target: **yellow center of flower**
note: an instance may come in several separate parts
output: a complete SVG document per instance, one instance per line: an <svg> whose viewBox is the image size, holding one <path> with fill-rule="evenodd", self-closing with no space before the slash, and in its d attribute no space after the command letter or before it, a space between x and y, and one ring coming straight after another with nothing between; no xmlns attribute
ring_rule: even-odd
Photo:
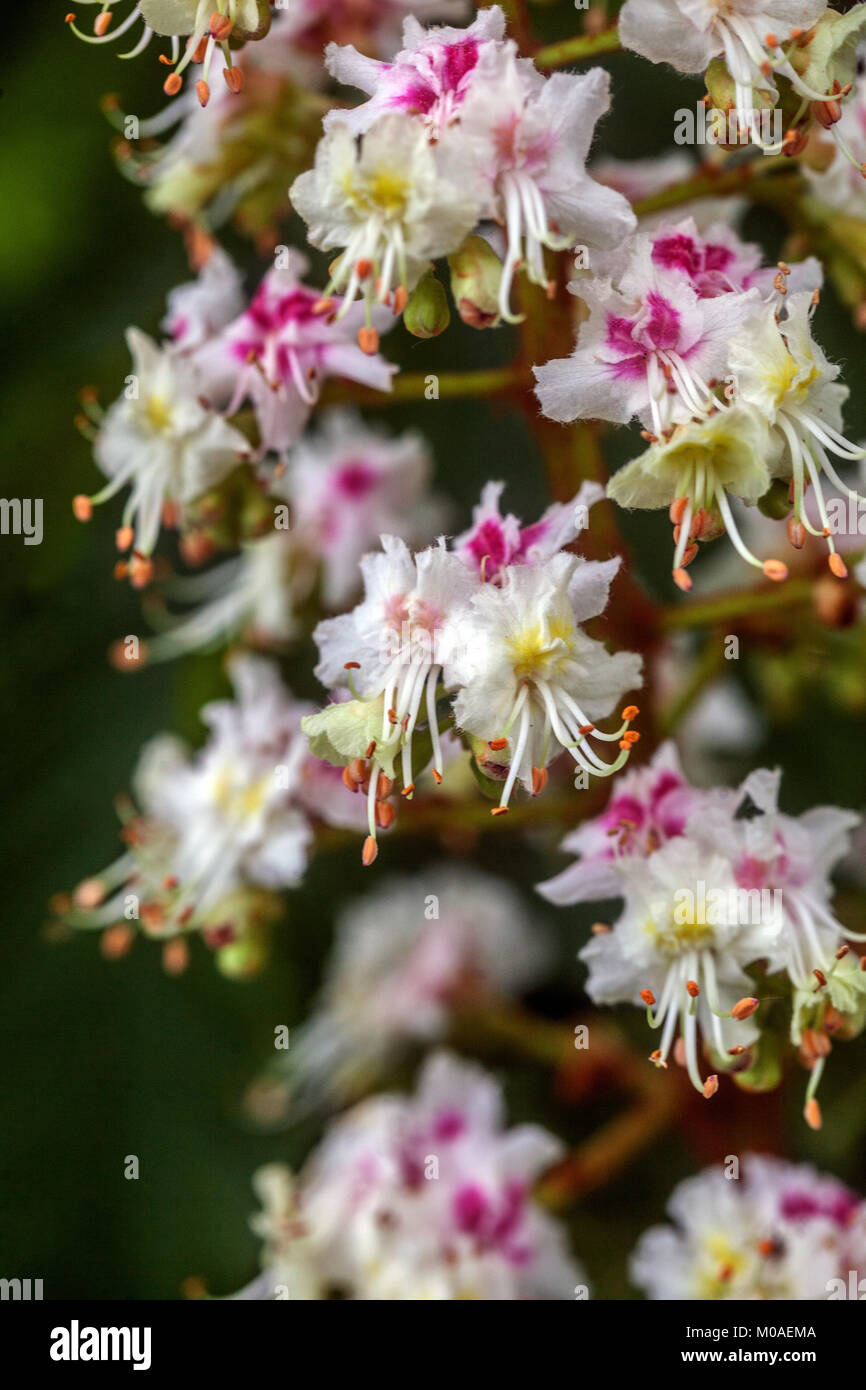
<svg viewBox="0 0 866 1390"><path fill-rule="evenodd" d="M172 413L169 404L161 397L157 395L150 395L144 403L144 413L147 424L154 432L162 433L170 428L172 420Z"/></svg>
<svg viewBox="0 0 866 1390"><path fill-rule="evenodd" d="M704 1241L704 1248L711 1267L700 1271L699 1278L699 1297L706 1299L717 1299L746 1268L747 1259L743 1252L735 1248L723 1232L709 1234Z"/></svg>
<svg viewBox="0 0 866 1390"><path fill-rule="evenodd" d="M261 810L265 802L269 785L269 778L264 777L250 783L236 784L231 769L225 768L219 772L215 782L213 795L216 805L225 816L235 820L242 821L254 816Z"/></svg>
<svg viewBox="0 0 866 1390"><path fill-rule="evenodd" d="M573 625L563 617L553 619L524 628L507 639L507 647L511 657L515 676L521 681L536 677L547 680L555 676L574 652Z"/></svg>
<svg viewBox="0 0 866 1390"><path fill-rule="evenodd" d="M376 213L388 219L400 219L405 215L408 203L409 180L396 169L386 166L381 166L360 179L352 177L346 181L344 188L347 198L356 211L366 216Z"/></svg>
<svg viewBox="0 0 866 1390"><path fill-rule="evenodd" d="M678 955L689 950L699 950L713 939L714 928L706 920L706 913L698 909L689 910L688 905L679 902L670 909L669 916L666 907L657 911L646 921L646 929L658 948L669 955Z"/></svg>

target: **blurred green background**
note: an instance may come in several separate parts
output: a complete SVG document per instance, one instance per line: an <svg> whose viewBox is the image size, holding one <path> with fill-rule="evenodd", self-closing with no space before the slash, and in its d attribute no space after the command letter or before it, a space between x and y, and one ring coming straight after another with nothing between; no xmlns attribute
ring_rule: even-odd
<svg viewBox="0 0 866 1390"><path fill-rule="evenodd" d="M271 1053L274 1025L301 1020L329 942L334 910L363 883L356 847L314 863L275 935L271 967L258 981L238 985L222 978L203 949L179 980L163 974L157 949L143 941L119 964L103 961L94 936L54 944L44 937L49 897L109 863L118 850L112 798L126 788L141 743L163 727L198 739L197 708L224 687L218 659L197 659L124 678L107 666L106 651L116 636L142 630L137 597L110 576L119 503L103 509L86 529L72 520L70 497L94 488L97 473L72 423L80 387L96 383L108 404L127 370L123 331L130 322L155 333L169 287L189 277L181 239L144 210L138 192L115 172L98 98L120 90L126 109L148 115L162 103L154 59L121 65L111 49L84 48L65 29L63 4L18 7L2 73L0 253L6 358L2 392L3 496L44 498L44 542L28 548L18 536L0 537L3 631L0 680L5 777L3 920L0 935L0 1049L4 1105L0 1136L0 1277L43 1278L46 1298L175 1298L185 1277L200 1274L214 1293L230 1292L256 1272L256 1244L247 1229L251 1173L262 1161L303 1156L315 1129L262 1138L245 1129L238 1112L239 1093ZM640 1230L659 1217L673 1182L705 1161L759 1142L818 1161L866 1190L866 1072L863 1042L837 1048L822 1089L827 1124L816 1137L801 1123L802 1072L781 1097L735 1101L736 1143L722 1129L690 1144L691 1110L680 1127L572 1214L573 1241L599 1296L628 1296L624 1259ZM781 658L817 667L807 697L788 701L761 754L786 766L785 805L795 810L825 799L860 808L866 798L862 652L851 636L839 639L854 673L847 708L828 700L824 648ZM388 412L394 427L411 422L434 440L438 487L456 499L461 526L488 475L507 479L509 508L530 518L549 501L541 461L522 419L492 407L441 403ZM700 96L700 88L624 55L611 58L616 112L603 128L603 151L633 157L670 148L673 109ZM543 1118L567 1138L580 1138L616 1107L613 1100L575 1111L553 1105L544 1073L509 1063L504 1069L513 1118ZM509 359L510 333L476 335L458 325L433 345L391 338L385 350L424 370ZM473 857L527 889L561 863L551 840L487 834ZM858 395L866 349L830 296L820 312L819 335L831 356L842 357L854 396L847 421L854 439L866 434L866 404ZM536 1002L552 1015L573 1010L583 972L574 959L590 916L545 911L560 948L559 982ZM670 534L657 514L627 524L649 583L663 589ZM445 851L413 838L388 844L381 872L418 869ZM539 28L550 37L575 31L571 4L546 6ZM296 662L297 693L315 696L308 650ZM617 1015L641 1051L647 1047L641 1020L624 1008ZM780 229L768 222L751 227L777 255ZM622 431L610 453L618 462L634 444ZM140 1158L140 1180L124 1180L124 1158ZM255 275L251 252L229 236L227 242Z"/></svg>

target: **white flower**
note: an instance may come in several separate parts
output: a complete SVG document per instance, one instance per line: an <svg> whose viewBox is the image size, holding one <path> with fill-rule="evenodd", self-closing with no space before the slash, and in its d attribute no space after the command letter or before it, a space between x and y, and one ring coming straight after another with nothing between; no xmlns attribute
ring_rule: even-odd
<svg viewBox="0 0 866 1390"><path fill-rule="evenodd" d="M849 1298L851 1271L855 1289L866 1268L866 1224L863 1201L834 1178L821 1175L812 1166L790 1164L776 1158L746 1154L737 1177L729 1177L719 1166L679 1183L667 1206L673 1225L653 1227L642 1236L629 1264L632 1281L652 1300L824 1300L831 1296Z"/></svg>
<svg viewBox="0 0 866 1390"><path fill-rule="evenodd" d="M604 811L568 834L562 843L562 850L580 856L579 860L552 879L538 885L538 891L550 901L561 906L622 896L620 861L630 856L647 857L668 840L683 833L689 818L700 803L700 793L688 783L682 771L674 743L666 742L660 746L649 763L637 769L628 771L619 778Z"/></svg>
<svg viewBox="0 0 866 1390"><path fill-rule="evenodd" d="M826 100L828 95L807 85L792 64L783 44L814 26L827 9L827 0L627 0L620 13L619 32L622 44L653 62L669 63L683 73L703 73L715 57L723 56L735 85L735 107L741 128L750 132L753 141L769 152L778 153L782 145L769 145L760 137L754 89L779 96L773 75L784 76L800 96L810 100Z"/></svg>
<svg viewBox="0 0 866 1390"><path fill-rule="evenodd" d="M358 590L360 560L383 532L416 541L435 533L443 509L426 491L433 470L428 446L415 431L392 437L368 424L355 412L334 409L323 414L318 431L304 435L289 455L286 471L274 483L271 494L290 503L293 533L299 546L317 562L321 576L320 593L326 608L336 610L351 600Z"/></svg>
<svg viewBox="0 0 866 1390"><path fill-rule="evenodd" d="M512 514L501 515L500 500L505 485L501 482L488 482L483 488L480 502L473 510L471 527L452 541L452 550L486 582L497 583L505 567L519 564L540 565L568 545L589 525L589 510L604 494L600 484L589 482L582 484L578 494L568 503L553 503L536 522L525 524Z"/></svg>
<svg viewBox="0 0 866 1390"><path fill-rule="evenodd" d="M481 66L483 58L505 50L515 52L514 43L504 41L505 17L500 5L487 6L466 29L436 26L426 30L413 15L404 20L403 47L391 61L378 61L358 52L354 46L329 45L326 54L328 69L339 81L368 93L371 99L352 109L335 109L325 118L326 127L341 123L357 133L365 133L379 116L388 112L401 112L420 120L433 140L459 117L464 100L478 83L490 94L490 85ZM525 74L534 74L534 67L528 59L519 64Z"/></svg>
<svg viewBox="0 0 866 1390"><path fill-rule="evenodd" d="M202 267L196 280L175 288L168 296L167 312L161 326L177 347L184 350L196 349L212 338L243 310L242 277L230 258L220 246L215 246Z"/></svg>
<svg viewBox="0 0 866 1390"><path fill-rule="evenodd" d="M545 1131L530 1124L504 1130L500 1088L479 1068L440 1052L426 1062L413 1096L381 1095L362 1103L333 1123L296 1180L268 1170L268 1208L255 1227L266 1238L265 1273L241 1297L305 1299L337 1295L354 1300L405 1301L474 1299L497 1301L524 1299L563 1300L572 1298L582 1272L567 1252L562 1231L532 1200L532 1182L560 1154L560 1143Z"/></svg>
<svg viewBox="0 0 866 1390"><path fill-rule="evenodd" d="M304 707L291 700L274 666L260 658L248 656L233 659L230 668L236 699L207 704L200 714L210 733L205 747L193 756L178 757L176 768L168 770L155 807L159 817L178 837L174 860L175 872L189 900L204 907L244 881L266 888L292 887L303 876L312 835L307 815L297 807L301 767L307 753L299 728Z"/></svg>
<svg viewBox="0 0 866 1390"><path fill-rule="evenodd" d="M319 395L323 381L331 376L342 376L382 391L389 391L394 368L375 352L362 351L355 341L363 316L361 307L346 303L338 316L322 301L320 293L301 281L308 267L307 258L293 250L264 276L248 307L195 354L211 395L232 415L248 399L253 404L261 438L260 454L271 450L282 456L298 440ZM382 328L392 319L387 310L376 310L376 321Z"/></svg>
<svg viewBox="0 0 866 1390"><path fill-rule="evenodd" d="M628 706L621 727L607 734L595 728L595 721L608 715L624 692L640 683L641 658L631 653L608 654L602 644L587 637L578 624L600 613L606 605L610 584L619 566L618 558L598 565L561 552L543 564L509 566L501 573L498 585L485 584L476 590L444 672L445 686L459 689L453 710L457 726L499 749L509 748L509 766L496 815L505 811L517 779L536 793L544 787L546 765L566 749L584 774L609 776L624 764L637 735L628 728L638 709ZM618 742L620 753L613 763L604 763L592 746L591 739Z"/></svg>
<svg viewBox="0 0 866 1390"><path fill-rule="evenodd" d="M312 838L310 814L323 814L306 773L307 751L299 723L309 707L294 701L282 683L276 668L261 658L238 655L229 665L236 698L205 705L201 717L210 730L206 745L195 753L171 734L156 737L143 748L134 779L135 803L127 809L124 833L128 851L97 878L86 881L77 891L70 925L94 928L129 920L129 894L134 893L142 929L161 939L200 930L214 947L228 945L266 916L275 916L270 892L295 885L303 875Z"/></svg>
<svg viewBox="0 0 866 1390"><path fill-rule="evenodd" d="M303 724L317 753L316 736L335 747L336 726L350 730L355 719L358 743L341 760L370 758L368 800L370 833L364 851L368 864L376 856L377 802L382 800L382 776L390 787L395 757L400 754L404 797L414 791L412 751L416 723L425 716L432 749L434 778L441 782L443 763L436 707L442 668L460 637L459 624L477 580L457 558L446 551L444 541L414 556L399 538L384 535L381 554L368 554L360 561L366 596L352 612L321 622L314 633L321 657L314 674L331 689L345 685L348 671L353 691L361 687L356 702L331 707Z"/></svg>
<svg viewBox="0 0 866 1390"><path fill-rule="evenodd" d="M502 880L465 867L426 869L421 880L395 879L341 913L336 923L336 940L318 1008L294 1038L287 1058L292 1109L298 1087L303 1098L343 1097L373 1076L412 1042L429 1044L445 1037L453 1004L464 991L513 994L537 978L547 958L545 946L516 893Z"/></svg>
<svg viewBox="0 0 866 1390"><path fill-rule="evenodd" d="M719 408L688 423L678 425L610 478L607 494L625 508L668 509L674 529L673 579L682 590L689 590L692 581L685 568L698 552L698 541L713 537L724 529L741 558L778 583L787 577L787 566L776 558L761 561L750 551L739 530L731 506L730 496L755 504L768 490L779 451L763 413L743 401L729 408Z"/></svg>
<svg viewBox="0 0 866 1390"><path fill-rule="evenodd" d="M785 925L768 957L770 969L785 969L797 987L815 986L814 969L829 972L834 968L833 956L844 938L860 940L837 920L830 907L832 895L831 870L849 851L851 833L860 823L859 815L833 806L814 807L796 818L781 812L778 805L781 772L758 769L748 776L738 791L739 804L751 805L755 813L735 819L713 814L704 832L734 863L738 884L747 891L777 892Z"/></svg>
<svg viewBox="0 0 866 1390"><path fill-rule="evenodd" d="M698 1091L710 1097L718 1083L715 1076L705 1083L699 1071L698 1038L699 1029L718 1069L730 1068L732 1062L759 1034L753 1024L731 1012L744 999L752 1012L751 985L743 967L771 955L783 923L777 913L743 898L731 859L713 850L713 843L688 832L669 840L646 859L623 857L619 867L625 907L611 932L597 935L579 954L590 968L587 990L593 1001L646 1003L651 1027L662 1029L660 1045L651 1058L659 1066L665 1065L680 1022L690 1080ZM698 827L706 809L695 816Z"/></svg>
<svg viewBox="0 0 866 1390"><path fill-rule="evenodd" d="M167 600L200 606L146 644L146 660L160 660L243 636L257 647L282 648L298 635L298 611L316 590L326 609L338 610L356 595L360 580L360 559L383 531L417 539L434 531L444 509L424 491L432 469L429 454L420 437L411 432L393 439L368 425L354 412L333 409L324 413L319 431L306 434L290 452L287 467L271 479L270 494L288 510L291 529L284 527L278 511L275 532L245 544L240 554L207 572L171 580L162 590Z"/></svg>
<svg viewBox="0 0 866 1390"><path fill-rule="evenodd" d="M244 638L257 647L283 649L298 633L295 596L299 588L307 594L316 574L288 531L279 530L243 545L241 553L205 573L173 580L165 586L164 597L177 602L198 604L194 611L167 626L165 630L146 642L140 657L148 662L157 662L221 645L236 638Z"/></svg>
<svg viewBox="0 0 866 1390"><path fill-rule="evenodd" d="M860 496L840 479L829 454L848 462L864 459L866 451L854 445L841 433L842 407L849 390L837 381L840 369L829 361L811 334L811 322L818 295L799 290L785 297L783 317L772 304L756 309L730 344L729 364L738 399L755 408L772 428L784 461L779 475L792 479L794 522L813 535L826 537L831 571L842 579L848 571L836 549L819 476L823 472L833 487L860 503ZM822 528L813 526L804 507L804 494L810 483L813 487Z"/></svg>
<svg viewBox="0 0 866 1390"><path fill-rule="evenodd" d="M432 146L423 127L408 116L396 113L380 116L359 143L345 124L336 123L318 145L314 168L298 177L290 191L294 206L307 223L310 242L324 251L342 248L325 293L344 292L344 302L337 315L343 315L361 290L366 302L393 303L395 313L402 313L408 296L432 260L456 250L478 221L482 189L474 160L459 138L447 133Z"/></svg>
<svg viewBox="0 0 866 1390"><path fill-rule="evenodd" d="M96 461L111 482L92 498L75 498L76 515L87 520L93 505L106 501L129 482L132 491L125 507L118 542L124 550L131 545L135 553L132 568L133 582L146 582L150 575L149 557L157 540L164 504L183 507L223 479L250 452L246 438L219 415L201 404L202 380L195 361L170 349L161 349L138 329L130 329L126 335L134 366L123 395L107 412L97 434L94 450Z"/></svg>
<svg viewBox="0 0 866 1390"><path fill-rule="evenodd" d="M499 314L511 323L520 319L509 310L510 290L518 264L523 263L530 281L540 285L548 284L543 248L558 250L584 243L590 247L614 247L636 228L636 219L624 196L596 182L584 168L597 121L610 107L610 75L598 67L583 75L556 74L545 81L529 81L519 59L508 49L487 55L479 62L479 77L460 109L460 134L477 145L488 186L484 213L505 225L507 249L499 293Z"/></svg>

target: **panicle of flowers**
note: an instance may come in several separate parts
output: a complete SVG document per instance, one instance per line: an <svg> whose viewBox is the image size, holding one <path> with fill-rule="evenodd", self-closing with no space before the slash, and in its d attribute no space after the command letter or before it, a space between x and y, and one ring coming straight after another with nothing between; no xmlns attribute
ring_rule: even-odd
<svg viewBox="0 0 866 1390"><path fill-rule="evenodd" d="M559 1141L540 1127L524 1124L505 1130L501 1089L481 1068L440 1052L427 1059L412 1095L381 1094L361 1103L330 1124L321 1142L296 1177L279 1164L260 1170L254 1183L263 1208L251 1224L263 1241L263 1273L235 1297L246 1299L323 1299L340 1297L358 1301L569 1299L583 1279L557 1223L532 1199L534 1179L560 1155Z"/></svg>
<svg viewBox="0 0 866 1390"><path fill-rule="evenodd" d="M677 1184L667 1205L672 1224L655 1226L642 1235L629 1263L632 1282L652 1300L795 1300L800 1301L857 1298L860 1279L866 1271L866 1205L859 1196L832 1177L820 1173L809 1165L795 1165L772 1156L744 1154L736 1175L716 1166Z"/></svg>
<svg viewBox="0 0 866 1390"><path fill-rule="evenodd" d="M195 577L175 577L159 587L158 602L151 606L152 621L163 631L135 652L133 664L157 661L242 638L257 648L283 649L301 632L301 612L315 594L328 611L337 611L357 596L360 556L386 531L417 540L434 532L445 508L427 489L433 465L425 442L413 431L394 438L369 425L354 411L332 408L322 414L318 428L304 435L290 451L286 468L276 470L268 480L268 495L274 501L273 530L244 543L240 554ZM191 613L176 620L165 613L165 602L196 605ZM128 666L131 661L122 645L116 649L118 664Z"/></svg>
<svg viewBox="0 0 866 1390"><path fill-rule="evenodd" d="M352 612L321 622L314 635L320 650L317 678L334 691L349 684L353 697L303 721L314 754L345 767L346 784L367 794L370 832L364 847L364 863L372 863L377 854L377 830L393 823L394 807L386 805L395 785L397 755L404 798L414 795L413 750L417 728L426 722L424 762L432 760L433 780L441 784L443 772L442 727L455 727L468 743L488 785L503 783L494 815L506 814L517 781L537 796L548 782L547 766L565 750L572 757L584 786L590 776L608 776L622 768L640 735L629 727L639 711L627 705L616 728L605 732L596 726L640 680L641 659L633 653L609 654L601 643L589 638L579 625L603 611L620 561L592 562L558 550L587 524L589 508L600 489L585 487L565 512L552 507L535 527L522 528L516 518L498 515L499 484L486 490L473 527L449 551L444 540L415 556L396 537L382 536L383 551L361 559L366 596ZM618 756L608 763L595 751L597 742L618 744Z"/></svg>
<svg viewBox="0 0 866 1390"><path fill-rule="evenodd" d="M262 1082L269 1115L273 1112L276 1089L282 1096L282 1110L291 1120L326 1101L342 1101L357 1095L413 1046L426 1046L445 1039L454 1009L482 995L511 997L539 979L548 959L547 945L516 892L500 878L466 867L435 866L425 870L423 899L416 881L405 878L389 880L359 902L353 902L337 916L335 944L316 1009L293 1037L284 1065L271 1068ZM255 1114L255 1086L249 1108Z"/></svg>
<svg viewBox="0 0 866 1390"><path fill-rule="evenodd" d="M684 73L707 73L707 85L716 108L734 112L738 131L767 154L800 154L813 119L829 129L836 126L853 85L856 40L866 24L866 13L861 5L846 17L828 9L827 0L810 0L781 4L768 0L725 0L725 4L690 0L627 0L620 14L619 31L622 44L653 62L668 63ZM769 133L761 116L778 105L782 131Z"/></svg>
<svg viewBox="0 0 866 1390"><path fill-rule="evenodd" d="M841 579L848 573L834 542L820 482L821 471L840 491L858 497L839 477L829 454L851 463L864 456L841 432L841 404L848 394L811 333L811 320L820 295L821 268L812 258L795 266L759 267L759 253L728 227L714 226L700 232L691 218L643 231L601 263L601 275L592 281L576 280L570 287L590 308L573 355L535 368L537 392L544 413L554 419L603 418L621 424L638 417L650 448L611 477L607 494L626 507L668 508L674 529L673 577L681 589L692 587L687 567L698 553L699 544L726 532L741 558L776 582L787 578L788 568L779 558L759 560L749 548L737 524L730 498L764 505L777 479L790 483L789 541L800 548L807 532L827 539L831 571ZM804 509L804 494L813 486L821 524L815 528Z"/></svg>
<svg viewBox="0 0 866 1390"><path fill-rule="evenodd" d="M82 396L85 413L82 430L92 439L95 462L110 481L94 495L77 494L72 507L79 521L90 521L94 507L106 502L129 484L130 490L116 537L118 551L132 553L115 571L119 578L128 575L135 587L145 587L153 576L152 554L162 525L181 526L186 508L206 491L216 486L252 454L248 439L213 408L205 395L206 381L194 356L158 344L139 330L131 327L126 334L133 365L120 398L104 413L90 392Z"/></svg>
<svg viewBox="0 0 866 1390"><path fill-rule="evenodd" d="M209 77L215 54L219 51L224 61L224 78L229 91L238 92L243 85L242 72L233 65L232 47L250 41L260 40L267 35L271 21L270 0L136 0L123 20L113 26L115 0L79 0L80 3L99 7L90 35L77 26L75 13L67 14L66 20L75 36L89 44L111 44L140 25L139 36L132 49L119 55L125 59L135 58L146 49L154 37L170 39L169 53L160 55L160 61L173 69L163 84L166 95L175 96L181 91L184 71L191 65L200 66L200 75L196 83L196 94L203 107L210 99Z"/></svg>
<svg viewBox="0 0 866 1390"><path fill-rule="evenodd" d="M784 976L791 1001L791 1035L810 1074L804 1115L813 1128L821 1125L816 1091L833 1035L852 1036L866 1020L866 976L847 942L863 939L839 922L832 910L831 870L849 849L850 833L859 822L857 815L826 805L794 818L778 810L779 773L759 770L749 775L739 789L702 791L686 783L672 745L663 745L648 766L625 776L604 813L569 835L562 847L580 856L579 862L539 887L542 894L559 905L619 898L625 906L613 929L600 930L580 954L591 969L587 989L597 1002L629 1001L646 1005L651 1028L661 1028L661 1043L650 1059L665 1067L680 1024L684 1041L680 1055L696 1088L708 1097L715 1093L719 1077L701 1078L698 1055L699 1033L714 1066L750 1079L754 1061L748 1049L759 1040L754 1018L760 1002L744 969L761 965L766 974Z"/></svg>
<svg viewBox="0 0 866 1390"><path fill-rule="evenodd" d="M210 733L204 747L194 752L172 735L161 735L144 747L134 779L136 797L122 806L124 852L108 869L78 885L69 904L60 904L65 923L74 928L106 930L106 953L119 955L130 943L134 929L165 943L168 968L181 968L187 955L178 937L199 932L211 947L220 951L220 965L229 973L245 973L263 963L262 923L281 914L273 893L296 885L304 874L313 834L311 816L328 816L330 797L321 794L323 782L300 734L300 721L309 707L296 701L285 688L275 667L261 658L246 655L233 658L229 666L235 698L206 705L200 714Z"/></svg>
<svg viewBox="0 0 866 1390"><path fill-rule="evenodd" d="M390 300L399 314L432 259L457 253L477 223L493 219L505 228L507 248L497 287L498 320L520 321L510 308L511 283L520 264L534 283L549 285L543 249L560 250L584 242L595 246L615 244L635 228L635 219L623 195L596 183L584 168L596 122L609 108L609 77L599 68L581 76L558 74L546 79L505 35L505 19L500 6L490 6L468 28L422 27L414 17L405 20L403 47L389 63L370 59L351 46L330 45L326 58L333 76L368 93L370 99L351 109L334 108L325 119L326 131L313 170L295 182L292 201L308 223L310 240L322 249L345 248L332 268L331 289L344 290L347 301L361 291L367 299Z"/></svg>
<svg viewBox="0 0 866 1390"><path fill-rule="evenodd" d="M232 87L218 81L205 111L194 88L184 90L156 114L143 120L124 111L117 94L105 97L101 106L118 135L113 147L120 171L144 190L145 204L152 212L167 215L192 236L207 236L229 219L269 255L278 238L277 228L289 209L288 185L311 161L327 99L321 92L324 76L321 64L302 57L296 47L291 14L277 10L266 43L247 45L233 54ZM211 83L225 63L220 49L211 64Z"/></svg>
<svg viewBox="0 0 866 1390"><path fill-rule="evenodd" d="M110 482L93 496L77 495L73 505L79 520L89 520L94 506L106 501L128 483L132 486L116 538L120 551L132 550L131 560L117 572L130 575L134 586L143 587L153 576L152 554L162 524L189 529L197 503L241 465L258 462L270 451L284 468L288 450L299 439L325 379L336 374L384 391L390 389L394 368L377 353L364 352L353 339L357 310L341 323L332 312L322 313L319 292L301 282L307 265L303 256L284 247L284 257L267 273L246 309L237 272L220 248L213 248L196 281L172 291L164 324L170 339L161 347L135 328L127 334L134 365L120 399L105 413L87 392L82 427L93 442L95 460ZM249 405L254 413L254 429L239 430L239 412ZM247 469L247 490L257 491L252 469ZM260 523L262 507L253 508Z"/></svg>

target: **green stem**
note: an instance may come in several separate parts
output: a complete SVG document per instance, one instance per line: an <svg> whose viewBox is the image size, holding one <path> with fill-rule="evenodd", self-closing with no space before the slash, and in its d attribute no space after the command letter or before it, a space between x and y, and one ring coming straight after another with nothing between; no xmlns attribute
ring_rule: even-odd
<svg viewBox="0 0 866 1390"><path fill-rule="evenodd" d="M724 658L724 650L717 634L709 638L700 656L693 666L684 686L658 716L658 730L661 736L672 735L704 689L720 671Z"/></svg>
<svg viewBox="0 0 866 1390"><path fill-rule="evenodd" d="M613 27L598 34L577 36L571 39L555 43L538 49L533 56L536 66L544 71L565 67L571 63L594 58L605 54L622 51L617 27Z"/></svg>
<svg viewBox="0 0 866 1390"><path fill-rule="evenodd" d="M758 156L741 162L732 167L718 169L714 166L705 166L694 176L665 188L634 203L634 212L640 217L677 207L690 202L706 198L740 194L746 194L751 200L784 209L799 182L796 164L785 156L766 157Z"/></svg>
<svg viewBox="0 0 866 1390"><path fill-rule="evenodd" d="M657 620L662 631L671 631L688 629L776 612L810 603L813 590L813 581L809 579L792 579L768 589L739 591L667 607L660 610Z"/></svg>
<svg viewBox="0 0 866 1390"><path fill-rule="evenodd" d="M322 405L351 403L355 405L377 407L423 400L489 398L528 391L532 385L531 373L521 366L504 367L464 371L399 373L395 378L391 392L382 392L360 385L344 382L328 382L322 392L321 401Z"/></svg>

